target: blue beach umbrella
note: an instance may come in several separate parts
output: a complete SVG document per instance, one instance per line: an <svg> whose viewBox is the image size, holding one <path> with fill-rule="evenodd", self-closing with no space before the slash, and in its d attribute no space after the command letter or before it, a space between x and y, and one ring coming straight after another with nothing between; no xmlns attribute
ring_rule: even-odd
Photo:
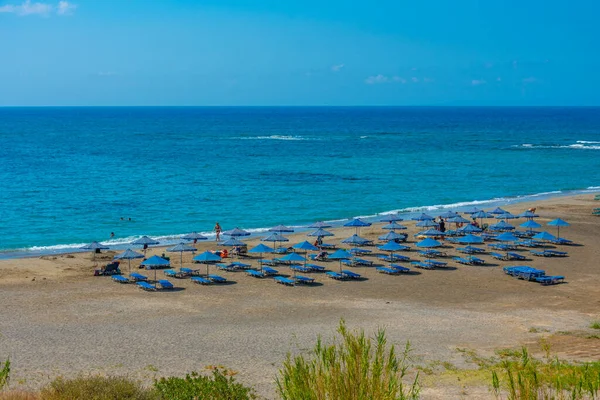
<svg viewBox="0 0 600 400"><path fill-rule="evenodd" d="M472 219L473 218L479 218L480 220L480 225L484 224L483 223L482 220L485 218L493 218L496 216L493 214L489 213L482 210L479 211L471 214Z"/></svg>
<svg viewBox="0 0 600 400"><path fill-rule="evenodd" d="M282 261L284 261L292 263L295 262L302 262L306 263L306 258L294 252L292 252L279 259ZM296 275L296 271L297 270L293 269L294 277L295 279Z"/></svg>
<svg viewBox="0 0 600 400"><path fill-rule="evenodd" d="M268 236L264 238L261 239L261 241L266 241L273 242L274 244L275 247L277 242L287 242L290 240L289 239L283 236L278 233L273 233Z"/></svg>
<svg viewBox="0 0 600 400"><path fill-rule="evenodd" d="M371 223L367 222L364 221L358 218L355 218L350 221L344 224L345 227L355 227L356 229L356 234L360 233L359 232L360 227L366 227L371 226Z"/></svg>
<svg viewBox="0 0 600 400"><path fill-rule="evenodd" d="M553 235L545 231L543 231L539 233L532 237L532 239L547 241L557 240L555 239L557 238Z"/></svg>
<svg viewBox="0 0 600 400"><path fill-rule="evenodd" d="M314 229L328 228L332 226L332 225L322 221L318 221L308 226L308 228L316 228Z"/></svg>
<svg viewBox="0 0 600 400"><path fill-rule="evenodd" d="M458 242L464 244L480 244L484 242L483 238L482 237L469 234L462 237L458 239Z"/></svg>
<svg viewBox="0 0 600 400"><path fill-rule="evenodd" d="M472 214L477 212L482 211L480 208L473 206L471 207L469 207L464 210L463 209L463 213L468 214Z"/></svg>
<svg viewBox="0 0 600 400"><path fill-rule="evenodd" d="M567 227L571 225L567 222L559 218L557 219L556 219L547 223L548 226L556 226L557 228L557 238L560 238L560 227Z"/></svg>
<svg viewBox="0 0 600 400"><path fill-rule="evenodd" d="M307 234L307 236L316 237L323 237L334 236L334 234L322 228L320 228L315 231L311 233Z"/></svg>
<svg viewBox="0 0 600 400"><path fill-rule="evenodd" d="M218 245L227 247L228 246L244 246L247 244L242 241L239 240L234 237L232 237L228 239L228 240L220 242Z"/></svg>
<svg viewBox="0 0 600 400"><path fill-rule="evenodd" d="M131 259L135 259L144 258L144 255L131 250L132 249L128 249L125 251L113 257L117 260L126 259L127 259L129 263L129 273L131 269L130 261L131 263Z"/></svg>
<svg viewBox="0 0 600 400"><path fill-rule="evenodd" d="M131 244L136 245L141 245L143 246L144 256L146 253L146 251L149 245L155 245L159 244L159 242L147 236L143 236L131 242Z"/></svg>
<svg viewBox="0 0 600 400"><path fill-rule="evenodd" d="M507 213L507 211L499 207L498 207L493 210L489 212L492 214L503 214Z"/></svg>
<svg viewBox="0 0 600 400"><path fill-rule="evenodd" d="M530 232L534 229L539 228L542 226L542 225L531 219L519 225L521 227L527 228Z"/></svg>
<svg viewBox="0 0 600 400"><path fill-rule="evenodd" d="M273 227L268 230L269 232L286 233L290 233L294 232L294 229L283 225L279 225L274 227Z"/></svg>
<svg viewBox="0 0 600 400"><path fill-rule="evenodd" d="M386 234L378 237L378 240L382 240L386 241L403 239L406 237L393 231L391 231Z"/></svg>
<svg viewBox="0 0 600 400"><path fill-rule="evenodd" d="M207 240L208 238L196 232L193 232L182 236L181 239L190 241L194 241L194 243L199 240Z"/></svg>
<svg viewBox="0 0 600 400"><path fill-rule="evenodd" d="M180 243L175 246L167 249L168 252L172 252L177 253L175 252L180 252L180 269L182 266L182 256L183 252L195 252L197 249L191 246L189 246L184 243Z"/></svg>
<svg viewBox="0 0 600 400"><path fill-rule="evenodd" d="M369 242L369 240L361 237L356 234L353 234L352 236L346 239L342 240L342 243L349 244L353 246L359 246Z"/></svg>
<svg viewBox="0 0 600 400"><path fill-rule="evenodd" d="M209 251L206 251L198 255L193 258L193 261L197 263L206 264L207 270L206 276L207 275L208 277L209 273L209 264L219 262L221 261L221 257Z"/></svg>
<svg viewBox="0 0 600 400"><path fill-rule="evenodd" d="M388 224L383 226L382 225L382 229L389 230L404 230L408 228L395 222L392 222Z"/></svg>
<svg viewBox="0 0 600 400"><path fill-rule="evenodd" d="M93 254L93 260L95 260L95 255L97 251L109 249L109 247L100 243L96 241L93 242L80 248L80 249L85 250L91 250Z"/></svg>
<svg viewBox="0 0 600 400"><path fill-rule="evenodd" d="M237 227L236 228L226 231L225 231L221 233L228 236L235 237L249 236L252 234L249 232L244 230Z"/></svg>
<svg viewBox="0 0 600 400"><path fill-rule="evenodd" d="M340 273L341 271L341 264L342 260L348 259L352 259L353 255L350 253L342 249L340 249L328 256L328 259L339 260L340 264Z"/></svg>
<svg viewBox="0 0 600 400"><path fill-rule="evenodd" d="M440 214L439 217L446 219L450 219L459 216L459 215L457 212L453 211L447 211L445 212Z"/></svg>
<svg viewBox="0 0 600 400"><path fill-rule="evenodd" d="M469 224L465 225L461 228L459 228L459 231L462 233L477 233L482 232L482 229L472 224Z"/></svg>
<svg viewBox="0 0 600 400"><path fill-rule="evenodd" d="M156 270L160 267L166 267L170 266L170 262L167 260L163 258L156 255L154 255L141 263L142 266L146 267L150 267L155 270L154 271L154 282L156 282L157 281L156 276Z"/></svg>
<svg viewBox="0 0 600 400"><path fill-rule="evenodd" d="M503 220L489 226L489 229L493 231L504 231L513 230L516 228L512 225L507 223Z"/></svg>
<svg viewBox="0 0 600 400"><path fill-rule="evenodd" d="M395 251L399 251L407 249L407 246L401 245L396 242L392 240L383 245L378 247L378 249L385 251L390 253L390 258L391 262L394 262L393 252Z"/></svg>
<svg viewBox="0 0 600 400"><path fill-rule="evenodd" d="M538 215L533 212L529 210L527 210L518 215L519 216L517 217L530 219L539 217L539 215Z"/></svg>
<svg viewBox="0 0 600 400"><path fill-rule="evenodd" d="M433 248L440 247L443 245L438 241L430 238L426 238L416 244L417 247L428 248ZM429 261L429 256L430 255L426 254L426 257Z"/></svg>
<svg viewBox="0 0 600 400"><path fill-rule="evenodd" d="M432 220L435 218L427 214L423 213L419 216L411 219L413 220L420 221L428 220Z"/></svg>
<svg viewBox="0 0 600 400"><path fill-rule="evenodd" d="M303 242L297 244L291 247L295 248L293 249L298 249L305 250L305 258L308 252L309 251L316 251L320 249L307 241L303 241ZM306 263L306 257L305 259L305 265Z"/></svg>
<svg viewBox="0 0 600 400"><path fill-rule="evenodd" d="M505 219L503 220L510 219L514 219L518 218L518 217L514 215L509 212L504 212L506 213L498 214L496 215L496 219Z"/></svg>
<svg viewBox="0 0 600 400"><path fill-rule="evenodd" d="M520 241L518 240L520 239L510 232L505 232L501 234L500 234L493 238L494 239L503 242L513 242Z"/></svg>
<svg viewBox="0 0 600 400"><path fill-rule="evenodd" d="M437 223L432 220L424 219L426 220L421 220L416 223L415 226L420 227L437 227L438 225L438 223Z"/></svg>
<svg viewBox="0 0 600 400"><path fill-rule="evenodd" d="M263 267L262 262L262 254L265 253L271 253L275 250L274 249L261 243L248 251L248 252L253 253L259 253L260 257L259 261L261 272Z"/></svg>
<svg viewBox="0 0 600 400"><path fill-rule="evenodd" d="M399 221L403 221L403 218L397 213L392 213L394 214L389 214L380 219L381 222L387 222L391 223Z"/></svg>
<svg viewBox="0 0 600 400"><path fill-rule="evenodd" d="M444 234L444 233L436 229L429 229L418 233L419 236L435 236L433 237L439 236L443 236Z"/></svg>

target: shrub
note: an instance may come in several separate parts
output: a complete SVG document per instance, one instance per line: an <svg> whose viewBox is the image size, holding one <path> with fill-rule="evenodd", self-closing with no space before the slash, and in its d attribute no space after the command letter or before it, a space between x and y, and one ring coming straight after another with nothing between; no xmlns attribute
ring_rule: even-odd
<svg viewBox="0 0 600 400"><path fill-rule="evenodd" d="M498 366L500 370L492 370L492 384L497 398L506 393L509 400L523 399L561 399L566 398L575 399L596 398L600 392L600 362L586 363L570 363L549 357L543 361L531 358L524 347L519 357L503 360Z"/></svg>
<svg viewBox="0 0 600 400"><path fill-rule="evenodd" d="M99 400L154 400L158 398L157 394L153 390L145 389L137 382L128 379L124 377L112 377L92 376L90 377L80 377L72 379L66 379L58 378L51 383L41 391L40 396L42 400L69 400L76 399Z"/></svg>
<svg viewBox="0 0 600 400"><path fill-rule="evenodd" d="M593 329L600 329L600 321L594 321L590 324L590 328Z"/></svg>
<svg viewBox="0 0 600 400"><path fill-rule="evenodd" d="M256 399L253 389L236 382L231 371L226 369L212 368L212 376L206 376L193 372L184 378L176 377L162 378L156 381L154 387L164 400L193 400L197 399L226 400L241 400Z"/></svg>
<svg viewBox="0 0 600 400"><path fill-rule="evenodd" d="M6 385L8 384L10 372L10 359L8 359L4 364L4 365L0 371L0 390Z"/></svg>
<svg viewBox="0 0 600 400"><path fill-rule="evenodd" d="M384 329L379 329L374 339L365 337L364 331L350 332L342 319L338 330L342 340L338 343L326 347L319 338L310 358L300 355L293 358L289 354L276 380L278 391L283 400L315 400L319 399L338 400L388 400L417 399L419 394L418 373L412 383L406 389L403 381L408 369L407 365L410 347L408 342L404 351L398 359L393 345L387 350L387 342Z"/></svg>

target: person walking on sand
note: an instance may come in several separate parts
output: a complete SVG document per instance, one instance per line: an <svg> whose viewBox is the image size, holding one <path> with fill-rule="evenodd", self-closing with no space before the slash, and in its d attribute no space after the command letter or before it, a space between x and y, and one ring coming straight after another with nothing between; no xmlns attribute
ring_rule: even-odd
<svg viewBox="0 0 600 400"><path fill-rule="evenodd" d="M220 240L221 228L221 227L217 221L216 224L214 228L214 230L216 234L216 241L218 242Z"/></svg>

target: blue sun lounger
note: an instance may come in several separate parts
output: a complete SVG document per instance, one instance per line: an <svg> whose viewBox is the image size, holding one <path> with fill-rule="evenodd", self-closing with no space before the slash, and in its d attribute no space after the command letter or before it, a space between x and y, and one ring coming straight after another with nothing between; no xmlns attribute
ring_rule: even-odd
<svg viewBox="0 0 600 400"><path fill-rule="evenodd" d="M349 251L349 252L353 254L360 255L366 255L372 253L372 250L363 249L359 248L354 248Z"/></svg>
<svg viewBox="0 0 600 400"><path fill-rule="evenodd" d="M457 248L456 250L462 253L469 254L479 254L484 253L487 251L484 249L472 246L464 246L466 247Z"/></svg>
<svg viewBox="0 0 600 400"><path fill-rule="evenodd" d="M329 271L325 274L330 278L338 280L345 280L346 278L346 276L337 272Z"/></svg>
<svg viewBox="0 0 600 400"><path fill-rule="evenodd" d="M197 284L207 285L211 284L211 281L203 277L193 277L192 276L191 281Z"/></svg>
<svg viewBox="0 0 600 400"><path fill-rule="evenodd" d="M180 268L180 274L184 276L190 276L197 275L199 271L188 268Z"/></svg>
<svg viewBox="0 0 600 400"><path fill-rule="evenodd" d="M227 282L227 279L218 275L210 274L209 273L208 278L209 280L215 283L223 283Z"/></svg>
<svg viewBox="0 0 600 400"><path fill-rule="evenodd" d="M382 267L376 267L376 269L378 272L390 275L399 275L401 272L398 270L394 268Z"/></svg>
<svg viewBox="0 0 600 400"><path fill-rule="evenodd" d="M414 261L410 263L418 268L431 270L435 268L436 267L431 264L420 261Z"/></svg>
<svg viewBox="0 0 600 400"><path fill-rule="evenodd" d="M296 283L306 284L310 284L314 283L314 278L307 277L298 275L295 277Z"/></svg>
<svg viewBox="0 0 600 400"><path fill-rule="evenodd" d="M489 247L494 249L506 251L511 250L516 250L518 246L502 243L492 243L487 245L489 246Z"/></svg>
<svg viewBox="0 0 600 400"><path fill-rule="evenodd" d="M149 279L145 276L134 272L129 275L131 280L135 282L143 281L147 281Z"/></svg>
<svg viewBox="0 0 600 400"><path fill-rule="evenodd" d="M573 243L573 241L563 238L557 238L553 240L550 240L551 243L558 245L572 245Z"/></svg>
<svg viewBox="0 0 600 400"><path fill-rule="evenodd" d="M175 278L179 277L178 274L179 276L178 272L173 269L168 269L163 271L164 275L170 277L175 277Z"/></svg>
<svg viewBox="0 0 600 400"><path fill-rule="evenodd" d="M373 261L371 261L363 259L356 257L351 258L353 259L347 260L343 260L342 263L346 265L353 266L371 266L373 265Z"/></svg>
<svg viewBox="0 0 600 400"><path fill-rule="evenodd" d="M275 282L288 286L293 286L295 285L295 281L291 279L279 276L275 277L274 278Z"/></svg>
<svg viewBox="0 0 600 400"><path fill-rule="evenodd" d="M419 250L418 253L419 255L427 257L437 257L446 256L446 254L447 253L432 249L428 249L430 250Z"/></svg>
<svg viewBox="0 0 600 400"><path fill-rule="evenodd" d="M268 276L272 276L277 275L279 274L278 270L268 267L263 267L262 269L264 274Z"/></svg>
<svg viewBox="0 0 600 400"><path fill-rule="evenodd" d="M138 287L146 291L153 291L157 290L157 288L147 282L143 281L140 281L135 284L138 286Z"/></svg>
<svg viewBox="0 0 600 400"><path fill-rule="evenodd" d="M515 243L515 244L520 246L534 248L543 246L543 244L542 242L531 239L526 239L528 240L523 240L516 242Z"/></svg>
<svg viewBox="0 0 600 400"><path fill-rule="evenodd" d="M402 273L406 273L410 272L410 269L406 267L396 264L390 264L390 268L392 268Z"/></svg>
<svg viewBox="0 0 600 400"><path fill-rule="evenodd" d="M564 276L542 276L544 277L539 277L535 279L535 281L543 285L552 285L562 283L564 282Z"/></svg>
<svg viewBox="0 0 600 400"><path fill-rule="evenodd" d="M494 252L490 252L489 254L495 259L504 261L508 260L508 257L506 255Z"/></svg>
<svg viewBox="0 0 600 400"><path fill-rule="evenodd" d="M361 275L352 271L346 270L342 270L342 274L347 277L351 279L357 279L361 278Z"/></svg>
<svg viewBox="0 0 600 400"><path fill-rule="evenodd" d="M516 266L514 267L507 267L503 268L504 272L509 275L515 277L519 279L530 280L534 280L537 278L545 276L545 271L526 266Z"/></svg>
<svg viewBox="0 0 600 400"><path fill-rule="evenodd" d="M162 279L164 280L158 280L158 284L160 285L162 289L174 289L174 288L173 284L169 281L167 280Z"/></svg>
<svg viewBox="0 0 600 400"><path fill-rule="evenodd" d="M244 263L237 261L233 261L235 262L230 263L230 265L239 270L245 270L251 268L251 265L249 264Z"/></svg>
<svg viewBox="0 0 600 400"><path fill-rule="evenodd" d="M337 248L337 246L333 244L332 244L323 243L317 246L318 247L325 250L332 250Z"/></svg>
<svg viewBox="0 0 600 400"><path fill-rule="evenodd" d="M274 266L276 264L273 260L269 259L263 259L258 261L263 265Z"/></svg>
<svg viewBox="0 0 600 400"><path fill-rule="evenodd" d="M306 264L306 268L307 267L311 269L311 271L318 272L323 272L326 270L325 267L320 266L315 264Z"/></svg>
<svg viewBox="0 0 600 400"><path fill-rule="evenodd" d="M266 274L259 272L261 271L255 270L249 269L251 270L246 270L247 275L250 276L258 278L263 278L267 275Z"/></svg>
<svg viewBox="0 0 600 400"><path fill-rule="evenodd" d="M532 254L537 256L550 257L564 257L568 256L568 253L566 252L557 251L553 250L545 250L543 251L531 251Z"/></svg>
<svg viewBox="0 0 600 400"><path fill-rule="evenodd" d="M230 264L219 263L215 265L217 269L224 271L232 272L237 270L237 268L230 263Z"/></svg>
<svg viewBox="0 0 600 400"><path fill-rule="evenodd" d="M377 257L380 260L388 262L392 262L399 261L406 262L410 261L410 257L403 255L398 254L395 254L391 255L381 255Z"/></svg>
<svg viewBox="0 0 600 400"><path fill-rule="evenodd" d="M307 273L313 271L309 268L298 264L294 264L290 266L290 269L294 271Z"/></svg>
<svg viewBox="0 0 600 400"><path fill-rule="evenodd" d="M119 275L116 275L112 277L112 280L119 283L129 283L130 281L130 280L123 276Z"/></svg>

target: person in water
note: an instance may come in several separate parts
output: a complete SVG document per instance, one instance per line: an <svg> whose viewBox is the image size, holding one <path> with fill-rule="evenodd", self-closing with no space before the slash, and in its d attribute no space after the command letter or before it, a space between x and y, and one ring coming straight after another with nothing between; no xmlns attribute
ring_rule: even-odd
<svg viewBox="0 0 600 400"><path fill-rule="evenodd" d="M217 221L216 224L214 228L214 230L216 234L216 241L218 242L220 239L220 235L222 230L220 225Z"/></svg>

